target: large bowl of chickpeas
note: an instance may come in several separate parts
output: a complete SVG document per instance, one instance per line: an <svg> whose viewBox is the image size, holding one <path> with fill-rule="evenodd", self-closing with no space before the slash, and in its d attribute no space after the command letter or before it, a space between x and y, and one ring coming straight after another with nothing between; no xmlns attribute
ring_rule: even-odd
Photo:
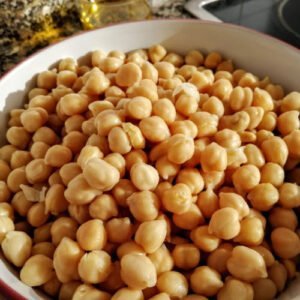
<svg viewBox="0 0 300 300"><path fill-rule="evenodd" d="M300 299L299 266L300 242L299 215L300 209L300 84L300 51L268 36L237 26L192 20L155 20L111 26L84 33L51 46L28 59L0 80L0 240L1 246L0 287L11 299L108 300L234 300L292 300Z"/></svg>

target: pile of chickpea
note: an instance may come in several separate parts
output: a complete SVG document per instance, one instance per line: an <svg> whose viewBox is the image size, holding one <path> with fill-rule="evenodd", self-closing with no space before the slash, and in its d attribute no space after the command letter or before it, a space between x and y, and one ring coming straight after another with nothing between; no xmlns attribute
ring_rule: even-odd
<svg viewBox="0 0 300 300"><path fill-rule="evenodd" d="M170 52L158 44L146 50L137 50L127 54L114 50L107 54L97 50L90 55L90 64L80 66L71 58L62 59L56 68L38 74L36 86L28 93L28 103L21 109L12 109L6 135L8 144L0 148L0 239L2 251L7 260L20 270L20 279L29 286L38 287L53 298L81 300L177 300L203 300L212 297L219 300L270 300L282 292L297 273L297 261L300 251L300 232L298 222L300 199L300 135L299 125L300 92L285 94L281 86L273 84L268 77L262 79L242 69L235 69L231 60L226 60L216 51L205 56L195 49L184 56Z"/></svg>

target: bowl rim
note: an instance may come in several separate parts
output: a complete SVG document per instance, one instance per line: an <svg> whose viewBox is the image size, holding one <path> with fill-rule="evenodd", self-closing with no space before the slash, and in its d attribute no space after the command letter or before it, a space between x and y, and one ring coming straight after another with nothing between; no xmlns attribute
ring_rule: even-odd
<svg viewBox="0 0 300 300"><path fill-rule="evenodd" d="M154 18L146 20L138 21L130 21L120 22L115 24L111 24L96 28L85 31L83 30L76 33L63 39L48 45L36 51L30 55L22 59L11 68L3 73L0 77L0 84L5 81L5 79L14 74L22 65L28 61L33 59L41 53L59 44L67 42L72 39L75 39L82 35L88 34L92 32L112 27L116 27L129 24L135 24L150 22L180 22L200 24L209 24L217 26L224 26L228 28L239 29L242 31L247 32L258 35L267 39L281 47L289 48L295 52L300 53L300 49L295 46L277 38L260 31L240 25L224 22L220 23L215 21L195 19L191 18L170 18L166 19L160 18ZM8 285L0 278L0 291L4 292L6 296L13 300L27 300L20 293Z"/></svg>

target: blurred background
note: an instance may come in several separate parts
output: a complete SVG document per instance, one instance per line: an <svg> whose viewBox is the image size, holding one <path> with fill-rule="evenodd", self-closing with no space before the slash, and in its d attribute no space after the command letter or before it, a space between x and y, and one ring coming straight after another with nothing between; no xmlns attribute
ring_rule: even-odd
<svg viewBox="0 0 300 300"><path fill-rule="evenodd" d="M0 1L0 75L31 54L47 45L79 32L114 23L135 20L140 20L154 18L198 18L214 20L238 24L272 35L295 46L300 48L300 0L166 0L36 0L11 0L9 1Z"/></svg>

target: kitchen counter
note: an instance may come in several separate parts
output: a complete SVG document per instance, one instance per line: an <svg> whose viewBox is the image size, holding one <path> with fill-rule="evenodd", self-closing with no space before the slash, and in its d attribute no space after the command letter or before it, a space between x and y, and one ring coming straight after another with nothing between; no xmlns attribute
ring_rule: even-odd
<svg viewBox="0 0 300 300"><path fill-rule="evenodd" d="M77 33L83 30L75 7L73 1L57 0L11 0L1 4L0 17L0 75L4 74L8 70L31 54L40 49L63 38ZM157 1L151 1L156 5L152 8L153 18L190 18L192 17L188 12L184 11L183 6L186 0L161 0ZM53 27L51 22L55 22L56 26ZM50 14L52 19L48 21ZM42 26L47 29L41 29Z"/></svg>

